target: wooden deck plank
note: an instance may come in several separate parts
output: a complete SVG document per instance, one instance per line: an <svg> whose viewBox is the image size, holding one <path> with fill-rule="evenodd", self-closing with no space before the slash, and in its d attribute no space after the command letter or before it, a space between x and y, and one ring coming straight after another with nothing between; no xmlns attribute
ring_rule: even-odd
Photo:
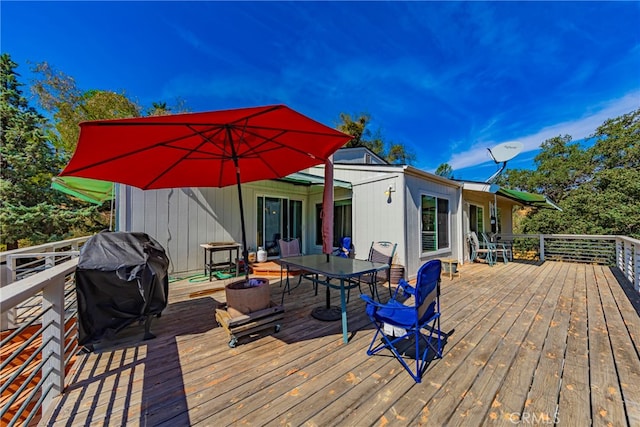
<svg viewBox="0 0 640 427"><path fill-rule="evenodd" d="M489 359L499 348L504 338L517 321L533 322L541 314L537 314L539 306L550 299L544 297L552 290L543 276L539 276L532 284L522 283L521 287L523 291L510 305L503 310L495 310L500 317L494 325L488 326L488 330L481 342L480 352L474 351L471 361L474 367L482 368L477 370L469 366L464 370L458 370L448 383L456 385L452 389L456 393L450 393L437 401L437 404L430 407L430 418L424 421L435 422L439 425L449 422L451 416L457 412L456 408L460 402L467 402L467 406L478 406L482 412L488 411L493 396L480 395L479 393L473 393L472 388L477 380L480 384L491 379L484 376L490 374L492 368L488 365ZM467 417L464 412L456 414L465 420L458 419L454 422L465 422ZM530 320L522 320L522 318L530 318ZM480 419L485 419L484 415ZM437 395L434 400L438 399Z"/></svg>
<svg viewBox="0 0 640 427"><path fill-rule="evenodd" d="M568 265L564 265L563 274L559 274L552 284L553 288L561 290L558 296L553 301L549 298L543 314L546 318L551 318L541 351L541 355L533 377L532 384L528 394L526 406L521 418L527 417L540 423L557 423L558 399L562 379L567 339L567 334L569 327L575 281L575 270L570 270Z"/></svg>
<svg viewBox="0 0 640 427"><path fill-rule="evenodd" d="M558 408L557 418L565 425L585 426L592 424L590 402L589 365L588 329L587 314L587 301L585 277L586 273L586 265L580 265L576 270L573 299L571 310L571 318L567 335L567 343Z"/></svg>
<svg viewBox="0 0 640 427"><path fill-rule="evenodd" d="M315 357L324 344L316 339L309 345L294 351L286 347L280 339L268 340L268 343L249 342L234 349L217 346L223 350L217 362L212 364L210 360L211 352L198 351L198 360L205 360L205 366L187 357L180 361L190 367L189 372L183 372L184 381L189 383L196 390L216 382L216 393L205 395L201 394L192 399L190 393L186 393L186 397L189 402L188 407L194 407L206 403L227 389L238 391L237 386L243 385L248 381L240 375L227 374L222 385L216 378L218 368L231 372L245 372L248 365L257 366L255 375L267 377L273 376L273 369L278 368L284 369L289 358L293 359L300 358L309 360L310 356ZM166 402L167 396L172 396L165 387L159 387L157 391L147 390L147 395L157 403L165 403L163 410L160 414L148 413L146 420L154 425L172 419L167 407L177 414L184 410L185 401L176 401L172 407L170 402ZM323 325L311 332L320 333L325 333L327 327ZM282 330L291 334L296 328L288 328L286 324ZM251 385L248 389L248 395L252 395L256 391ZM309 333L308 328L301 326L297 329ZM264 345L271 347L268 353L263 350ZM179 386L177 391L180 396L184 393ZM281 352L274 351L274 347L281 347ZM224 343L228 341L226 337L219 340ZM304 335L300 332L297 339L301 339ZM340 329L332 326L337 334ZM184 351L187 356L193 352ZM224 368L217 365L224 363ZM266 384L259 384L260 389Z"/></svg>
<svg viewBox="0 0 640 427"><path fill-rule="evenodd" d="M500 275L500 271L492 271L484 285L487 287L486 300L475 298L473 292L466 292L471 298L466 304L467 311L450 310L447 316L447 304L445 299L443 311L444 319L450 319L450 323L443 319L442 328L444 332L455 330L448 340L444 350L443 359L434 361L427 371L424 380L429 386L420 385L406 393L400 400L389 402L386 395L388 388L396 387L395 381L399 383L398 387L407 387L406 378L396 378L389 384L382 385L374 400L365 403L350 415L350 419L363 418L364 422L373 421L378 417L380 422L392 419L396 422L411 423L432 421L433 415L431 404L424 413L415 403L416 398L422 401L436 401L433 397L448 383L455 383L454 374L466 377L469 372L465 364L472 358L471 354L480 347L478 343L482 340L482 334L477 334L478 330L486 330L493 324L491 319L498 317L503 313L497 307L509 305L509 299L514 300L526 290L526 286L521 286L526 279L526 274L519 274L514 281L502 280L494 280ZM473 284L473 288L468 290L478 289L477 284ZM436 382L430 378L439 378ZM517 271L522 271L519 265ZM413 421L418 416L419 420Z"/></svg>
<svg viewBox="0 0 640 427"><path fill-rule="evenodd" d="M531 324L526 335L520 342L512 363L503 378L498 390L494 395L490 411L481 424L488 425L510 423L518 423L525 412L527 401L527 396L531 386L540 357L549 324L551 319L549 311L540 306L533 316ZM552 295L548 302L545 298L544 304L554 304L559 291L554 285L559 274L561 265L545 263L543 277L546 289L546 294Z"/></svg>
<svg viewBox="0 0 640 427"><path fill-rule="evenodd" d="M627 425L618 378L615 369L614 358L608 331L600 288L602 284L602 275L594 269L589 269L586 276L588 308L590 369L590 381L592 417L594 424L622 426Z"/></svg>
<svg viewBox="0 0 640 427"><path fill-rule="evenodd" d="M199 413L215 412L218 419L230 406L235 416L250 411L251 406L259 402L261 390L272 390L277 382L277 389L286 388L283 381L287 378L294 378L298 380L305 380L308 375L301 376L300 372L304 368L306 370L318 360L332 354L343 345L335 339L341 330L332 323L325 323L314 320L317 327L312 330L316 333L321 333L325 337L316 337L309 343L303 341L299 333L295 340L291 341L294 347L278 358L272 358L262 361L263 354L253 354L243 351L236 361L240 371L246 370L242 365L249 365L256 366L253 372L257 377L248 379L239 375L237 379L242 384L234 384L235 379L226 382L223 387L217 387L217 392L225 391L226 394L211 395L190 401L190 406L197 406ZM260 368L265 364L274 367L277 373L261 372ZM243 409L239 411L233 407L236 402L241 402L250 397L251 404L242 403ZM362 325L362 320L350 322L351 326L356 328ZM192 417L191 422L195 423L204 421L197 417ZM332 333L326 333L327 325L331 325ZM309 309L305 307L304 311L308 314Z"/></svg>
<svg viewBox="0 0 640 427"><path fill-rule="evenodd" d="M543 308L543 302L551 298L555 289L548 285L551 270L545 275L540 275L538 281L538 287L534 289L536 282L532 282L531 286L533 294L523 310L513 324L509 326L507 331L502 333L500 345L492 356L480 377L476 379L452 417L449 425L479 425L485 420L490 419L491 415L497 418L497 414L492 409L494 398L498 392L502 381L509 371L521 346L531 327L539 318L540 312Z"/></svg>
<svg viewBox="0 0 640 427"><path fill-rule="evenodd" d="M214 282L177 282L170 284L170 304L161 317L152 323L153 340L141 341L142 328L136 325L126 329L113 341L98 347L96 352L80 355L70 377L72 382L56 407L43 416L42 425L271 425L474 425L489 424L512 425L525 410L554 413L556 404L560 425L589 425L589 408L606 411L606 417L594 412L594 420L619 425L637 425L640 361L637 339L640 319L609 269L596 266L550 262L540 264L513 262L503 266L465 265L463 277L442 281L442 330L453 334L447 338L444 357L431 362L421 384L416 384L395 359L382 355L368 357L365 352L374 332L364 312L362 301L353 294L348 306L350 342L343 345L340 322L319 322L308 315L313 307L324 304L323 288L316 297L308 281L286 297L282 330L277 334L267 331L242 339L236 348L228 348L228 334L215 323L215 308L224 303L224 284L233 280ZM272 298L279 300L282 290L277 279L271 283ZM338 292L332 292L332 304L339 304ZM389 293L381 288L381 297Z"/></svg>
<svg viewBox="0 0 640 427"><path fill-rule="evenodd" d="M483 374L487 371L489 359L499 346L508 329L529 304L542 281L530 285L526 280L526 275L520 275L513 287L507 288L508 294L495 293L503 299L467 334L465 341L471 343L470 352L457 362L457 368L447 380L444 386L437 391L431 399L434 403L428 406L428 413L419 414L416 421L422 424L427 423L434 423L440 425L448 423L460 404L468 398L478 399L470 389L476 381L482 382ZM483 395L483 400L487 397Z"/></svg>
<svg viewBox="0 0 640 427"><path fill-rule="evenodd" d="M636 386L640 383L640 354L635 346L624 318L632 319L631 314L632 308L622 296L620 288L608 269L600 267L595 269L598 280L601 297L605 314L607 327L618 377L626 380L619 382L623 402L630 426L640 425L640 388ZM634 332L640 331L640 321L632 322L637 328Z"/></svg>

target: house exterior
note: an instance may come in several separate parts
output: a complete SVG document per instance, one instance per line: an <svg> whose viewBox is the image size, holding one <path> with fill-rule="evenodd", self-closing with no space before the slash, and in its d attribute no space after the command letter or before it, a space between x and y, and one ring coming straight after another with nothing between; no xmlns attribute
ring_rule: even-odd
<svg viewBox="0 0 640 427"><path fill-rule="evenodd" d="M389 241L398 244L393 263L404 266L406 278L412 278L423 263L432 258L453 258L462 263L469 258L466 236L469 231L491 231L493 206L497 206L496 232L510 233L512 228L511 215L513 206L523 203L496 193L490 184L465 182L447 179L408 165L390 165L365 148L340 149L334 155L334 246L338 246L340 236L351 236L356 257L365 259L373 241ZM164 245L171 261L170 274L202 271L205 262L201 243L240 241L241 229L237 187L215 188L182 188L144 191L131 186L120 186L117 193L117 230L146 232ZM242 191L249 252L263 246L271 258L278 258L277 239L281 237L298 237L304 254L322 253L321 218L324 165L319 165L280 180L269 180L242 184Z"/></svg>

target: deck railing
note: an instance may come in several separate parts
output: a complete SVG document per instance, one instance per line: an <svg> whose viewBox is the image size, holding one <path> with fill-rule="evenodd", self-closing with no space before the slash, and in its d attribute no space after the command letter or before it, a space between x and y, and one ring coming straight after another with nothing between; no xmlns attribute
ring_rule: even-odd
<svg viewBox="0 0 640 427"><path fill-rule="evenodd" d="M0 298L2 311L22 306L28 301L38 301L37 313L30 317L36 320L31 324L22 324L14 331L5 331L14 338L27 328L37 325L41 341L35 352L28 349L36 338L19 346L13 359L23 357L31 361L39 359L37 364L40 374L29 373L21 384L12 382L21 375L12 374L8 380L3 377L2 417L9 414L17 399L4 399L5 391L11 388L25 390L36 378L34 391L21 402L11 421L3 420L3 424L10 425L37 417L40 410L45 410L55 397L61 393L65 385L65 373L76 351L75 340L76 329L70 324L75 322L77 311L75 303L75 290L73 278L78 259L74 258L2 287ZM532 257L541 261L548 259L575 262L602 263L618 269L632 283L635 290L640 293L640 240L617 236L535 235L501 235L501 241L512 246L514 257ZM41 253L42 248L35 247L34 252ZM6 254L0 254L0 259L7 260ZM9 338L2 340L3 348Z"/></svg>
<svg viewBox="0 0 640 427"><path fill-rule="evenodd" d="M513 257L519 259L544 261L546 260L572 262L581 262L606 265L613 267L617 267L632 284L635 290L640 293L640 240L622 236L600 235L575 235L553 234L536 235L520 234L498 234L499 241L512 248Z"/></svg>
<svg viewBox="0 0 640 427"><path fill-rule="evenodd" d="M2 268L2 285L0 302L2 330L0 337L1 358L0 363L0 372L2 379L0 386L1 395L0 418L2 425L29 424L38 420L42 411L63 390L66 372L71 365L77 352L77 332L76 328L77 308L74 282L73 278L79 255L78 248L90 237L84 237L0 253L0 260Z"/></svg>

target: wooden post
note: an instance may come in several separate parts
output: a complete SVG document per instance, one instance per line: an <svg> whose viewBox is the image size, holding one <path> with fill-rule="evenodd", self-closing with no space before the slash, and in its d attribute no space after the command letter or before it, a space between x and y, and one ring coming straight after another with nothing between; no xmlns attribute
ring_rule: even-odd
<svg viewBox="0 0 640 427"><path fill-rule="evenodd" d="M633 270L632 281L634 285L635 290L640 294L640 244L635 243L633 252L634 266Z"/></svg>
<svg viewBox="0 0 640 427"><path fill-rule="evenodd" d="M52 278L50 284L43 289L43 294L42 309L44 313L42 321L46 327L43 332L42 343L46 343L43 349L43 357L48 358L43 367L43 377L46 377L42 390L45 394L43 402L43 412L51 404L52 400L61 394L64 388L65 376L65 341L64 336L65 332L64 293L65 275L59 275Z"/></svg>
<svg viewBox="0 0 640 427"><path fill-rule="evenodd" d="M618 268L623 274L626 277L628 277L628 266L626 256L626 249L627 251L626 245L627 245L625 241L617 237L616 240L616 264Z"/></svg>
<svg viewBox="0 0 640 427"><path fill-rule="evenodd" d="M16 320L17 314L17 310L15 307L11 307L5 310L3 306L0 316L0 330L5 331L3 330L13 329L17 328ZM9 254L6 258L6 268L7 270L6 275L7 283L3 283L2 286L6 286L16 281L16 258Z"/></svg>
<svg viewBox="0 0 640 427"><path fill-rule="evenodd" d="M540 237L540 243L539 254L540 262L544 262L545 257L544 252L544 235L541 234Z"/></svg>

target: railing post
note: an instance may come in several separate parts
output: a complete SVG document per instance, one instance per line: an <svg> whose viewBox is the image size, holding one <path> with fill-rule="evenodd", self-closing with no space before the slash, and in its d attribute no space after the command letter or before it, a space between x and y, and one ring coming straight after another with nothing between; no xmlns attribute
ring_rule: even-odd
<svg viewBox="0 0 640 427"><path fill-rule="evenodd" d="M45 257L45 269L51 268L55 266L55 253L54 255L48 256Z"/></svg>
<svg viewBox="0 0 640 427"><path fill-rule="evenodd" d="M544 243L545 243L544 239L544 235L541 234L540 236L540 240L539 245L540 245L539 250L539 254L540 262L544 262L545 257L544 250Z"/></svg>
<svg viewBox="0 0 640 427"><path fill-rule="evenodd" d="M623 245L622 254L622 260L623 266L621 269L624 276L632 283L636 283L633 279L634 273L633 275L634 270L633 265L633 243L625 241Z"/></svg>
<svg viewBox="0 0 640 427"><path fill-rule="evenodd" d="M624 264L624 242L618 237L616 237L615 242L615 262L617 267L621 272L626 273L625 271Z"/></svg>
<svg viewBox="0 0 640 427"><path fill-rule="evenodd" d="M632 277L632 281L634 285L635 290L640 294L640 244L637 243L629 245L633 247L633 259L634 264Z"/></svg>
<svg viewBox="0 0 640 427"><path fill-rule="evenodd" d="M16 316L17 318L17 310L14 306L6 310L3 309L0 315L0 330L5 331L3 330L14 329L17 327ZM6 257L7 275L6 274L7 283L2 285L6 286L16 281L16 258L10 255Z"/></svg>
<svg viewBox="0 0 640 427"><path fill-rule="evenodd" d="M44 288L43 293L42 309L45 312L43 316L43 325L47 325L43 332L42 342L47 343L43 349L43 358L48 358L43 367L43 375L46 379L43 385L43 390L46 394L43 400L43 413L48 407L54 398L60 395L63 391L65 379L65 356L64 352L65 344L64 340L65 328L64 292L65 278L64 274L52 279L52 283ZM51 310L47 310L50 306Z"/></svg>

